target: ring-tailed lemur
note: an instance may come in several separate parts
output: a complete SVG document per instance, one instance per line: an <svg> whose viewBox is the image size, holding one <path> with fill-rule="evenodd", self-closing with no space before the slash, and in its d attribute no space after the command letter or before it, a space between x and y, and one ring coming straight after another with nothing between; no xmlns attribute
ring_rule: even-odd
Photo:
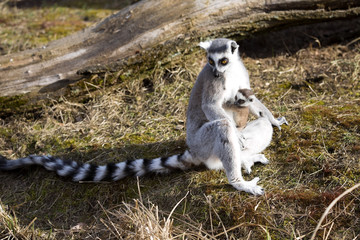
<svg viewBox="0 0 360 240"><path fill-rule="evenodd" d="M278 127L281 131L280 125L284 124L288 125L288 124L284 116L277 119L275 119L269 110L260 102L253 104L254 102L258 101L255 96L251 89L239 89L235 97L234 101L229 101L224 104L224 108L227 110L232 109L233 113L233 117L238 131L244 129L247 123L249 112L249 108L251 109L251 113L258 117L263 117L268 119L273 125ZM242 134L241 143L244 150L250 147L251 149L251 144L254 144L256 142L251 142L246 138L256 135L261 136L262 128L252 128L252 130ZM250 161L243 161L242 165L246 171L250 174L254 162ZM262 155L258 155L259 158L262 158L262 163L267 164L267 159Z"/></svg>
<svg viewBox="0 0 360 240"><path fill-rule="evenodd" d="M204 164L211 169L219 169L224 168L230 183L237 189L257 195L263 193L263 189L257 185L259 178L255 178L251 181L245 181L241 176L241 165L250 173L253 162L267 163L267 159L260 153L269 145L272 135L272 126L266 118L261 117L251 122L241 131L237 130L234 121L233 116L228 114L223 107L224 103L235 98L238 89L250 87L248 75L238 53L238 46L235 41L224 39L216 39L212 41L199 43L201 47L207 49L208 62L199 75L192 90L187 111L187 136L186 141L189 149L182 154L164 158L149 159L140 159L116 163L111 163L101 166L86 163L84 164L71 161L66 161L50 156L31 156L14 160L9 160L0 156L0 170L11 170L34 164L43 165L46 169L54 171L61 176L71 177L73 181L115 181L130 175L141 176L149 172L166 173L176 169L187 169L194 165ZM242 150L240 144L242 137L246 137L246 145L252 146ZM262 110L263 104L257 106Z"/></svg>
<svg viewBox="0 0 360 240"><path fill-rule="evenodd" d="M253 100L252 101L252 96L254 96L253 90L249 89L239 89L237 95L236 93L234 101L227 101L223 106L226 111L232 111L234 120L237 128L238 130L242 130L246 125L248 120L249 110L249 106Z"/></svg>
<svg viewBox="0 0 360 240"><path fill-rule="evenodd" d="M281 117L277 119L275 119L271 112L258 100L251 89L239 89L233 101L227 101L224 105L225 110L231 109L233 112L233 117L237 127L239 131L245 127L248 120L249 110L250 108L251 113L258 117L265 117L273 124L271 125L278 127L281 131L281 125L284 124L289 125L285 117Z"/></svg>
<svg viewBox="0 0 360 240"><path fill-rule="evenodd" d="M216 40L199 43L207 52L208 63L203 69L199 75L192 90L189 103L187 115L187 142L191 155L195 162L199 161L204 163L209 169L219 169L224 168L228 179L231 185L237 189L257 195L263 193L263 189L257 185L259 179L257 177L250 181L245 181L242 176L241 171L241 165L249 172L251 171L251 166L256 162L267 163L268 161L263 154L259 154L269 145L271 140L273 131L272 126L268 119L259 115L259 118L248 123L244 129L240 131L236 128L236 124L233 117L233 111L224 108L224 103L230 102L235 102L235 97L239 89L250 89L250 86L248 74L240 58L238 50L238 46L236 42L228 39L214 39ZM250 112L255 109L264 112L269 111L259 100L252 102ZM241 143L245 137L245 149ZM276 122L275 125L280 126L283 122Z"/></svg>

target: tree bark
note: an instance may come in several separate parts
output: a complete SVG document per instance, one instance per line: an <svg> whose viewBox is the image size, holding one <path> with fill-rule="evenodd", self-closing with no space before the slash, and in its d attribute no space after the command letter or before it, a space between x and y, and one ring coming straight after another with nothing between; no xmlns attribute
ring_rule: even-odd
<svg viewBox="0 0 360 240"><path fill-rule="evenodd" d="M154 50L161 52L155 54L151 61L157 61L167 59L181 48L188 48L196 46L199 39L210 37L233 37L239 40L255 33L280 28L308 23L338 19L360 17L360 1L356 0L345 1L329 0L227 0L201 0L187 1L150 0L139 2L124 9L93 26L56 41L51 42L43 47L3 56L0 56L0 96L9 96L22 94L30 92L42 92L59 88L82 78L84 74L90 74L95 72L116 71L126 66L144 61L144 57L154 54Z"/></svg>

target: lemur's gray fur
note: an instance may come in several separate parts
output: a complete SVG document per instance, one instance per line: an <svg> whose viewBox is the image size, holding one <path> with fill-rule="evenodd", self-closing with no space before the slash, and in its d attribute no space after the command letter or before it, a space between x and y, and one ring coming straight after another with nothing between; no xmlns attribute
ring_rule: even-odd
<svg viewBox="0 0 360 240"><path fill-rule="evenodd" d="M211 169L224 169L231 185L239 190L248 192L256 195L263 194L263 189L257 185L259 178L248 181L244 180L241 173L241 167L245 168L247 172L251 173L251 166L256 162L267 163L268 161L261 152L268 146L271 140L273 131L270 121L265 116L273 116L268 109L257 100L250 105L250 111L260 118L248 123L244 129L240 131L236 127L232 111L223 107L227 101L230 105L235 102L235 97L239 89L250 88L248 74L239 56L238 47L235 41L224 39L216 39L212 41L199 43L201 47L206 49L209 61L199 75L192 90L187 111L187 137L186 141L189 149L182 154L167 157L152 159L140 159L98 166L86 163L84 164L73 161L66 161L50 156L30 156L14 160L8 160L0 155L0 170L11 170L34 164L42 165L49 170L56 171L57 175L71 177L73 181L115 181L130 175L141 176L149 172L166 173L176 169L184 170L202 163ZM284 122L276 122L278 127Z"/></svg>

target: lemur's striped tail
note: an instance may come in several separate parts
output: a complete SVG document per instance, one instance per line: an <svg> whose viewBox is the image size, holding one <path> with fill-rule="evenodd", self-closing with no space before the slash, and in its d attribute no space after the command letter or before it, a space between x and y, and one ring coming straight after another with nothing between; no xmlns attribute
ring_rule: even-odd
<svg viewBox="0 0 360 240"><path fill-rule="evenodd" d="M95 182L104 181L116 181L128 176L142 176L148 173L167 173L173 170L185 170L195 165L189 152L185 151L183 154L175 155L168 157L159 158L148 160L150 159L140 159L116 163L108 163L110 164L100 166L86 163L82 164L74 161L67 161L50 156L34 156L34 155L14 160L8 160L0 155L0 171L3 171L17 169L29 165L43 165L47 170L54 171L60 176L69 177L74 181L91 181Z"/></svg>

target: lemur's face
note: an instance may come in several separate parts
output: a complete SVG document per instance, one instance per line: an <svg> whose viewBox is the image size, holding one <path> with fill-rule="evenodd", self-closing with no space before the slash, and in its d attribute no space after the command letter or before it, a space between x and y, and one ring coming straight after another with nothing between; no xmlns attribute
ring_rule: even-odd
<svg viewBox="0 0 360 240"><path fill-rule="evenodd" d="M219 74L223 74L227 69L229 66L229 57L226 55L228 54L220 53L208 53L208 63L211 67L215 77L219 77Z"/></svg>
<svg viewBox="0 0 360 240"><path fill-rule="evenodd" d="M237 50L238 46L235 41L233 41L226 39L214 39L216 40L205 42L200 42L200 46L206 50L207 52L208 63L212 70L214 77L218 77L226 71L231 65L231 64L235 59L238 53Z"/></svg>
<svg viewBox="0 0 360 240"><path fill-rule="evenodd" d="M255 95L253 93L250 89L240 89L236 95L235 98L235 102L236 102L238 106L247 107L252 103L253 103L254 99L255 99Z"/></svg>

